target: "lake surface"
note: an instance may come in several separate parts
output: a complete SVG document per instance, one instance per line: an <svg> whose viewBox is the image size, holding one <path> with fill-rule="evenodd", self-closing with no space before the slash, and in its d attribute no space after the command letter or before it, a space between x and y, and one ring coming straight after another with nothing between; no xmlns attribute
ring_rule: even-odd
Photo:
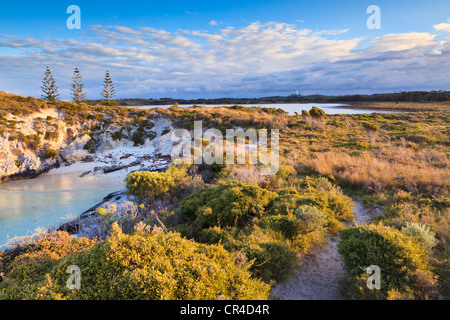
<svg viewBox="0 0 450 320"><path fill-rule="evenodd" d="M74 218L98 203L107 195L112 192L124 189L124 182L115 178L104 176L86 176L80 179L79 175L84 171L75 171L62 167L33 179L12 181L0 184L0 246L6 243L9 238L31 234L37 227L57 227L64 222L69 215Z"/></svg>
<svg viewBox="0 0 450 320"><path fill-rule="evenodd" d="M291 115L294 115L297 111L300 115L302 110L306 110L308 111L314 106L321 108L325 113L330 115L337 114L353 114L388 113L396 113L396 111L391 111L368 109L352 109L345 106L347 105L337 104L326 104L315 103L311 104L262 104L256 105L252 104L244 105L243 106L251 107L258 106L256 107L276 108L276 109L280 108L287 112ZM160 107L167 109L173 105L154 105L152 106L133 106L133 108L144 109L148 109ZM233 104L220 104L210 105L206 104L204 105L198 105L196 106L211 107L230 107L235 105ZM194 105L178 105L184 108L192 107Z"/></svg>

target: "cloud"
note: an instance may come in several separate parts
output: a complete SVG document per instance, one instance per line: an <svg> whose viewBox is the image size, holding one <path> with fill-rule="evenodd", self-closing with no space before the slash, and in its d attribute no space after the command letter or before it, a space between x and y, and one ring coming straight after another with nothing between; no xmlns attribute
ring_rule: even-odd
<svg viewBox="0 0 450 320"><path fill-rule="evenodd" d="M448 23L443 23L437 24L433 26L435 30L442 31L440 30L449 31L450 33L450 19L448 19Z"/></svg>
<svg viewBox="0 0 450 320"><path fill-rule="evenodd" d="M209 25L213 26L217 26L218 24L219 23L214 20L213 20L209 22Z"/></svg>
<svg viewBox="0 0 450 320"><path fill-rule="evenodd" d="M349 30L324 30L314 31L289 24L277 22L262 23L257 21L239 28L223 27L213 32L194 30L178 30L174 32L149 27L133 28L122 26L93 26L79 39L40 39L23 38L11 35L0 35L0 90L38 96L45 66L49 65L54 73L63 97L68 99L72 72L75 66L79 67L85 81L88 97L98 99L104 73L108 69L116 83L116 91L120 97L180 97L265 96L279 94L289 94L298 89L303 93L321 93L325 94L348 93L363 91L382 92L397 90L442 89L450 87L450 81L447 76L450 70L450 38L437 42L435 34L418 32L390 34L370 39L352 38L341 39L337 37ZM1 47L11 50L2 53Z"/></svg>

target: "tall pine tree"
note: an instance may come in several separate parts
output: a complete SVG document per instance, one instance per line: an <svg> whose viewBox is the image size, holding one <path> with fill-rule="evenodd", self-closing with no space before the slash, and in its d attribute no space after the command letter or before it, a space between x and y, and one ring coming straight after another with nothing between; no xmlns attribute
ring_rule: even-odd
<svg viewBox="0 0 450 320"><path fill-rule="evenodd" d="M72 87L72 93L73 101L77 103L79 103L85 100L86 96L87 95L83 92L84 86L82 82L82 78L80 72L76 66L73 76Z"/></svg>
<svg viewBox="0 0 450 320"><path fill-rule="evenodd" d="M104 83L103 86L104 88L101 94L101 95L106 101L109 106L111 104L111 100L115 95L114 85L110 76L109 71L107 71L105 77Z"/></svg>
<svg viewBox="0 0 450 320"><path fill-rule="evenodd" d="M56 85L55 79L54 78L49 67L46 68L45 76L42 82L42 86L41 88L43 93L42 96L43 99L49 102L53 102L58 100L59 96L58 92L58 88Z"/></svg>

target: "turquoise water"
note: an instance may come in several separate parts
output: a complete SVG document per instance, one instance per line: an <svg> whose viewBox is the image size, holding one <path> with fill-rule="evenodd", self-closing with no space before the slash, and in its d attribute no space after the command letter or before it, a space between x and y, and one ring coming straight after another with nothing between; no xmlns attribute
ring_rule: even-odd
<svg viewBox="0 0 450 320"><path fill-rule="evenodd" d="M22 236L32 233L37 227L56 227L65 222L64 218L69 216L76 217L99 202L109 193L123 189L125 185L119 180L103 176L97 177L91 176L79 177L80 172L44 174L34 179L7 182L0 185L0 246L6 243L9 238L16 236Z"/></svg>

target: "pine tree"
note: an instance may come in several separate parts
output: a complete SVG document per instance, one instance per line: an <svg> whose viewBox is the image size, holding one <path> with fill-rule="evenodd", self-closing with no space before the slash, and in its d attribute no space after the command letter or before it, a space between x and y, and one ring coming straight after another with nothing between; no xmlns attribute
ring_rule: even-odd
<svg viewBox="0 0 450 320"><path fill-rule="evenodd" d="M76 67L74 72L72 86L72 93L73 101L77 103L79 103L85 100L86 96L87 95L83 92L84 86L82 82L82 78L80 73L77 67Z"/></svg>
<svg viewBox="0 0 450 320"><path fill-rule="evenodd" d="M107 100L107 104L110 105L111 101L111 100L115 95L114 85L110 76L109 71L107 71L105 77L104 84L104 88L101 94L101 96Z"/></svg>
<svg viewBox="0 0 450 320"><path fill-rule="evenodd" d="M41 88L43 93L42 96L43 99L49 102L53 102L58 100L59 96L58 92L58 88L56 85L55 79L54 78L49 67L46 68L45 76L42 82L42 86Z"/></svg>

